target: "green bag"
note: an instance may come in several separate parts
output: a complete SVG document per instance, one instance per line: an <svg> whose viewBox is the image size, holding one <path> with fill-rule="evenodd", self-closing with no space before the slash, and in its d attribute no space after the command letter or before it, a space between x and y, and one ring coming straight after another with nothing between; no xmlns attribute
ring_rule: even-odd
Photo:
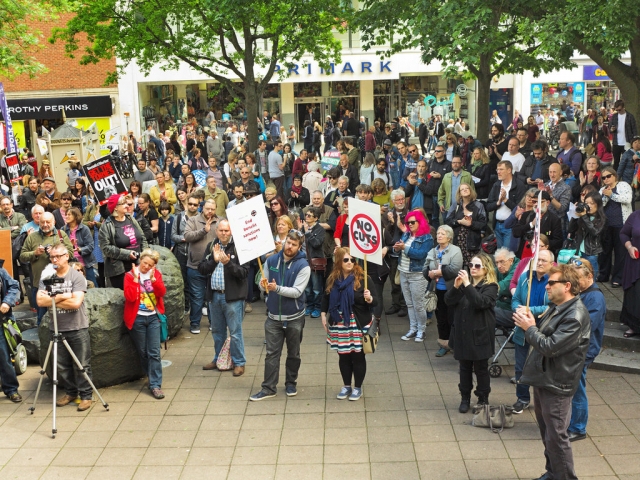
<svg viewBox="0 0 640 480"><path fill-rule="evenodd" d="M22 343L22 336L19 328L17 324L14 319L10 318L3 321L3 329L6 340L11 352L15 352L16 349L19 344Z"/></svg>

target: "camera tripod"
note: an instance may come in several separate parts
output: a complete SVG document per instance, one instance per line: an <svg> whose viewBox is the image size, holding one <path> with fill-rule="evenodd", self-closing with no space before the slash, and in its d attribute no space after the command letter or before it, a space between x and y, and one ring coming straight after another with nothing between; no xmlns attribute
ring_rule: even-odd
<svg viewBox="0 0 640 480"><path fill-rule="evenodd" d="M83 366L64 337L58 330L55 296L60 292L55 292L51 289L47 288L48 295L51 297L52 303L51 309L54 332L49 344L47 352L40 374L41 375L36 392L33 404L29 409L32 415L35 410L37 401L43 381L49 359L53 351L53 374L52 378L53 386L53 394L52 433L52 438L55 438L57 433L56 422L56 408L58 379L57 378L57 367L58 345L61 341L65 347L80 371L91 386L94 393L100 400L104 408L109 412L109 406L104 400L96 388Z"/></svg>

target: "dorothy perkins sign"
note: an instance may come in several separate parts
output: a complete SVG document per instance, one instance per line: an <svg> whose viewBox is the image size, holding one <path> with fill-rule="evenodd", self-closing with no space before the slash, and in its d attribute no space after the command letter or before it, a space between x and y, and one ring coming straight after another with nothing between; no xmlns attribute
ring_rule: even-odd
<svg viewBox="0 0 640 480"><path fill-rule="evenodd" d="M44 119L61 118L63 109L67 118L108 117L112 116L112 105L110 96L106 95L100 96L65 97L61 98L36 98L7 100L8 110L12 120Z"/></svg>

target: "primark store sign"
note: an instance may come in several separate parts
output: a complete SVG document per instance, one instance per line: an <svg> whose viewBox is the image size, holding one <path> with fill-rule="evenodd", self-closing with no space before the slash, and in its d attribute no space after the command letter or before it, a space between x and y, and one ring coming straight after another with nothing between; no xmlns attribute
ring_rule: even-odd
<svg viewBox="0 0 640 480"><path fill-rule="evenodd" d="M89 96L57 98L45 98L11 99L7 99L8 110L12 120L48 119L61 118L63 110L66 117L71 118L104 117L110 117L112 114L112 104L111 97L107 95L100 96Z"/></svg>

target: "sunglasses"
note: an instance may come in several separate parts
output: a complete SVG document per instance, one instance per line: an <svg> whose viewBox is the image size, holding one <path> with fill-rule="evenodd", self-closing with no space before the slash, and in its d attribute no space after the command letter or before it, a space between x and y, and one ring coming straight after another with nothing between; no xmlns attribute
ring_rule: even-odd
<svg viewBox="0 0 640 480"><path fill-rule="evenodd" d="M435 153L442 153L445 151L443 150L434 150Z"/></svg>
<svg viewBox="0 0 640 480"><path fill-rule="evenodd" d="M603 175L602 177L603 179L607 179L613 176L613 174L609 174L607 175Z"/></svg>
<svg viewBox="0 0 640 480"><path fill-rule="evenodd" d="M305 215L305 217L314 217L314 216L311 212L307 212Z"/></svg>
<svg viewBox="0 0 640 480"><path fill-rule="evenodd" d="M547 281L547 285L551 285L552 286L559 283L561 284L565 284L568 282L565 280L559 279L561 280L549 280Z"/></svg>
<svg viewBox="0 0 640 480"><path fill-rule="evenodd" d="M412 149L407 151L410 153L417 153L417 150L416 149Z"/></svg>
<svg viewBox="0 0 640 480"><path fill-rule="evenodd" d="M417 223L417 221L413 220L409 220L411 221L407 221L406 224L409 225L413 225Z"/></svg>
<svg viewBox="0 0 640 480"><path fill-rule="evenodd" d="M199 203L193 203L189 202L188 205L191 206L197 206L195 207L199 206Z"/></svg>
<svg viewBox="0 0 640 480"><path fill-rule="evenodd" d="M343 257L343 263L353 263L351 264L355 263L355 260L349 257L345 257L344 259Z"/></svg>
<svg viewBox="0 0 640 480"><path fill-rule="evenodd" d="M128 203L127 201L126 205L129 207L135 206L134 205L134 203Z"/></svg>
<svg viewBox="0 0 640 480"><path fill-rule="evenodd" d="M271 202L270 205L273 206L279 205L279 203L277 202Z"/></svg>
<svg viewBox="0 0 640 480"><path fill-rule="evenodd" d="M481 263L469 263L470 268L480 269L484 267L483 266Z"/></svg>
<svg viewBox="0 0 640 480"><path fill-rule="evenodd" d="M299 238L304 238L304 235L300 230L292 229L290 231L289 229L289 234L294 234Z"/></svg>

